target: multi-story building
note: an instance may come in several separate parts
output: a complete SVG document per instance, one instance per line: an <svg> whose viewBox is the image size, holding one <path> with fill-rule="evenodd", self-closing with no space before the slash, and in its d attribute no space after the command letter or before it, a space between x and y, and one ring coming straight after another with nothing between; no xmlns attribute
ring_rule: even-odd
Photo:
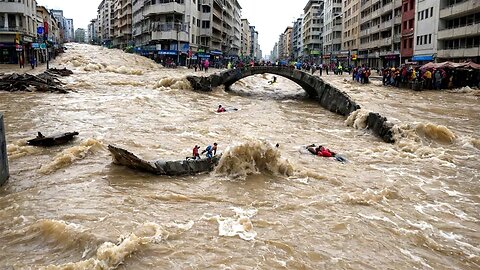
<svg viewBox="0 0 480 270"><path fill-rule="evenodd" d="M241 55L242 57L246 57L250 55L251 39L250 29L250 25L247 19L242 19L241 22L242 33L241 36Z"/></svg>
<svg viewBox="0 0 480 270"><path fill-rule="evenodd" d="M90 23L87 30L88 40L87 42L90 44L98 44L97 33L98 26L97 19L92 19L90 22Z"/></svg>
<svg viewBox="0 0 480 270"><path fill-rule="evenodd" d="M293 51L292 47L293 33L293 27L289 26L285 29L284 34L284 49L283 54L285 59L289 60L293 59Z"/></svg>
<svg viewBox="0 0 480 270"><path fill-rule="evenodd" d="M324 0L309 0L304 8L304 14L302 35L303 39L303 53L305 60L318 62L322 62L321 58L323 47L324 37L323 39L324 25Z"/></svg>
<svg viewBox="0 0 480 270"><path fill-rule="evenodd" d="M294 23L292 30L292 43L291 45L292 49L292 53L293 59L298 60L302 58L303 56L303 34L302 30L303 22L303 17L299 17Z"/></svg>
<svg viewBox="0 0 480 270"><path fill-rule="evenodd" d="M131 0L113 0L113 12L114 16L113 21L113 30L114 34L112 40L112 46L118 48L125 48L130 43L132 43L132 4Z"/></svg>
<svg viewBox="0 0 480 270"><path fill-rule="evenodd" d="M85 29L81 28L79 28L75 30L74 37L74 41L78 43L85 43L86 41L86 36Z"/></svg>
<svg viewBox="0 0 480 270"><path fill-rule="evenodd" d="M31 43L33 43L37 35L37 23L36 14L37 4L35 0L28 0L24 1L0 1L0 63L18 63L20 58L28 60L31 53Z"/></svg>
<svg viewBox="0 0 480 270"><path fill-rule="evenodd" d="M437 0L440 4L438 13L434 6L433 14L437 13L439 18L438 33L437 37L438 39L437 53L436 58L440 61L449 60L457 62L471 60L480 64L480 1L476 0ZM422 10L418 7L417 11ZM417 53L416 48L414 53Z"/></svg>
<svg viewBox="0 0 480 270"><path fill-rule="evenodd" d="M285 61L286 59L285 51L286 43L285 34L283 33L279 35L278 46L278 56L277 54L278 60Z"/></svg>
<svg viewBox="0 0 480 270"><path fill-rule="evenodd" d="M342 39L342 0L324 0L324 20L323 43L323 55L330 55L329 62L336 62L346 60L342 58L345 58L349 56L341 53Z"/></svg>
<svg viewBox="0 0 480 270"><path fill-rule="evenodd" d="M259 43L258 36L258 31L256 31L255 26L250 26L251 41L250 52L250 57L254 60L256 61L261 59L261 54L260 52L260 57L258 57L259 55L260 47L258 41Z"/></svg>
<svg viewBox="0 0 480 270"><path fill-rule="evenodd" d="M175 1L133 0L133 37L136 47L136 51L154 58L164 59L169 57L183 64L190 60L195 60L207 58L215 61L227 58L237 57L241 52L242 41L241 14L241 8L237 0L205 0L185 1L181 0Z"/></svg>
<svg viewBox="0 0 480 270"><path fill-rule="evenodd" d="M360 42L359 38L360 4L361 0L343 0L343 12L342 17L343 33L341 50L340 57L345 60L344 56L347 55L348 59L347 62L350 63L355 63L358 53L358 47Z"/></svg>
<svg viewBox="0 0 480 270"><path fill-rule="evenodd" d="M412 37L414 44L414 54L412 61L420 63L429 62L434 60L438 45L437 41L437 37L439 26L439 14L440 2L437 0L424 0L422 1L416 0L416 17L414 29L414 36Z"/></svg>
<svg viewBox="0 0 480 270"><path fill-rule="evenodd" d="M57 23L57 25L59 29L59 40L61 41L60 43L66 42L65 41L65 19L63 14L63 10L56 10L52 9L51 8L50 13L55 19Z"/></svg>
<svg viewBox="0 0 480 270"><path fill-rule="evenodd" d="M65 24L64 34L65 42L70 42L74 41L74 30L73 19L69 19L65 18Z"/></svg>
<svg viewBox="0 0 480 270"><path fill-rule="evenodd" d="M274 62L278 61L278 42L276 42L273 49L270 54L270 59L273 63Z"/></svg>
<svg viewBox="0 0 480 270"><path fill-rule="evenodd" d="M360 64L366 64L372 67L379 68L387 66L397 66L401 63L400 52L402 13L402 0L383 0L379 1L365 0L361 0L360 19L360 36L359 53L358 57Z"/></svg>
<svg viewBox="0 0 480 270"><path fill-rule="evenodd" d="M402 12L401 37L401 41L400 54L404 62L411 62L413 56L414 50L415 19L416 0L402 0Z"/></svg>
<svg viewBox="0 0 480 270"><path fill-rule="evenodd" d="M36 43L43 43L47 42L49 46L45 49L41 49L38 44L32 45L32 49L36 57L39 62L46 62L48 57L49 59L55 56L55 49L59 48L59 45L63 43L63 40L60 39L60 32L59 25L56 19L50 11L43 6L37 6L36 13L37 20L36 21L36 25L39 27L43 27L43 33L39 34L37 31Z"/></svg>
<svg viewBox="0 0 480 270"><path fill-rule="evenodd" d="M97 12L97 17L99 28L98 34L101 36L100 41L103 46L111 47L112 43L112 40L114 36L114 15L113 0L102 0L99 5Z"/></svg>

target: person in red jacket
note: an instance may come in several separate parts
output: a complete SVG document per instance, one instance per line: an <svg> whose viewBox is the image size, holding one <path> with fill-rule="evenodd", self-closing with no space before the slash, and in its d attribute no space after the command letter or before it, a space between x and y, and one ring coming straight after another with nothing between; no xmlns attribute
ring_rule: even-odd
<svg viewBox="0 0 480 270"><path fill-rule="evenodd" d="M200 159L199 151L200 147L198 145L195 145L194 149L193 147L193 159L195 160Z"/></svg>
<svg viewBox="0 0 480 270"><path fill-rule="evenodd" d="M316 150L318 151L316 152L318 156L327 157L334 157L335 155L335 153L330 151L330 150L322 146L319 146Z"/></svg>
<svg viewBox="0 0 480 270"><path fill-rule="evenodd" d="M226 109L221 105L220 104L217 110L218 113L226 112Z"/></svg>

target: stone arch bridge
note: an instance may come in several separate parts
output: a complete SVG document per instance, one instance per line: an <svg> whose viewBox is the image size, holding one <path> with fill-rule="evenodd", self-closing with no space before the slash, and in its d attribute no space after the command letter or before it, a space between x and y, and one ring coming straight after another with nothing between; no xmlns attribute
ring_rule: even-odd
<svg viewBox="0 0 480 270"><path fill-rule="evenodd" d="M194 90L203 91L212 91L213 88L223 85L228 90L233 84L242 79L253 75L262 74L274 74L291 80L303 88L311 99L317 100L322 107L340 115L347 116L351 113L360 108L360 105L355 102L347 93L338 89L326 82L320 77L311 75L305 72L287 67L260 66L258 67L249 67L229 70L207 76L188 76L187 79ZM393 125L377 113L370 113L367 119L367 127L386 142L390 143L394 142L392 130Z"/></svg>

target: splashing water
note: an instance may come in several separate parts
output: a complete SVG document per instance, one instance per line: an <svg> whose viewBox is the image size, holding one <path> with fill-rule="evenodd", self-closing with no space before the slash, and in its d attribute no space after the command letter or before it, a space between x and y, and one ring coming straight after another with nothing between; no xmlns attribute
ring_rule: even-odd
<svg viewBox="0 0 480 270"><path fill-rule="evenodd" d="M248 175L263 173L271 173L289 176L293 174L293 166L286 160L281 158L280 151L264 140L252 139L228 148L224 152L220 161L215 171L220 174L225 174L237 178L237 177L244 178Z"/></svg>

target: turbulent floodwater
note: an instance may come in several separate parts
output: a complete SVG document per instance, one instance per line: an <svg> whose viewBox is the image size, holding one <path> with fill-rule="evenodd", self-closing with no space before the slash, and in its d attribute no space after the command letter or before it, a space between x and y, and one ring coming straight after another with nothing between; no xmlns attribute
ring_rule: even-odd
<svg viewBox="0 0 480 270"><path fill-rule="evenodd" d="M365 108L346 119L327 111L305 97L304 91L295 84L282 78L273 86L267 84L272 75L254 76L238 82L230 93L218 88L211 93L194 93L184 77L192 71L163 69L146 58L86 45L71 45L68 51L53 63L73 69L76 74L64 80L75 92L65 95L34 93L0 93L0 110L5 114L11 179L0 191L0 269L385 269L480 269L479 181L480 167L480 111L479 92L469 89L447 92L414 92L371 85L363 86L345 81L349 77L324 76L326 80L344 89ZM189 156L194 145L205 146L217 141L224 155L215 173L186 177L161 177L133 171L112 164L106 145L113 144L124 147L147 159L182 159ZM386 144L364 129L367 111L380 112L396 124L397 144ZM45 149L26 146L26 140L41 131L45 134L75 130L81 133L79 138L69 145ZM308 154L301 145L321 143L346 157L350 161L344 164ZM214 113L218 104L239 108L237 112L221 114Z"/></svg>

